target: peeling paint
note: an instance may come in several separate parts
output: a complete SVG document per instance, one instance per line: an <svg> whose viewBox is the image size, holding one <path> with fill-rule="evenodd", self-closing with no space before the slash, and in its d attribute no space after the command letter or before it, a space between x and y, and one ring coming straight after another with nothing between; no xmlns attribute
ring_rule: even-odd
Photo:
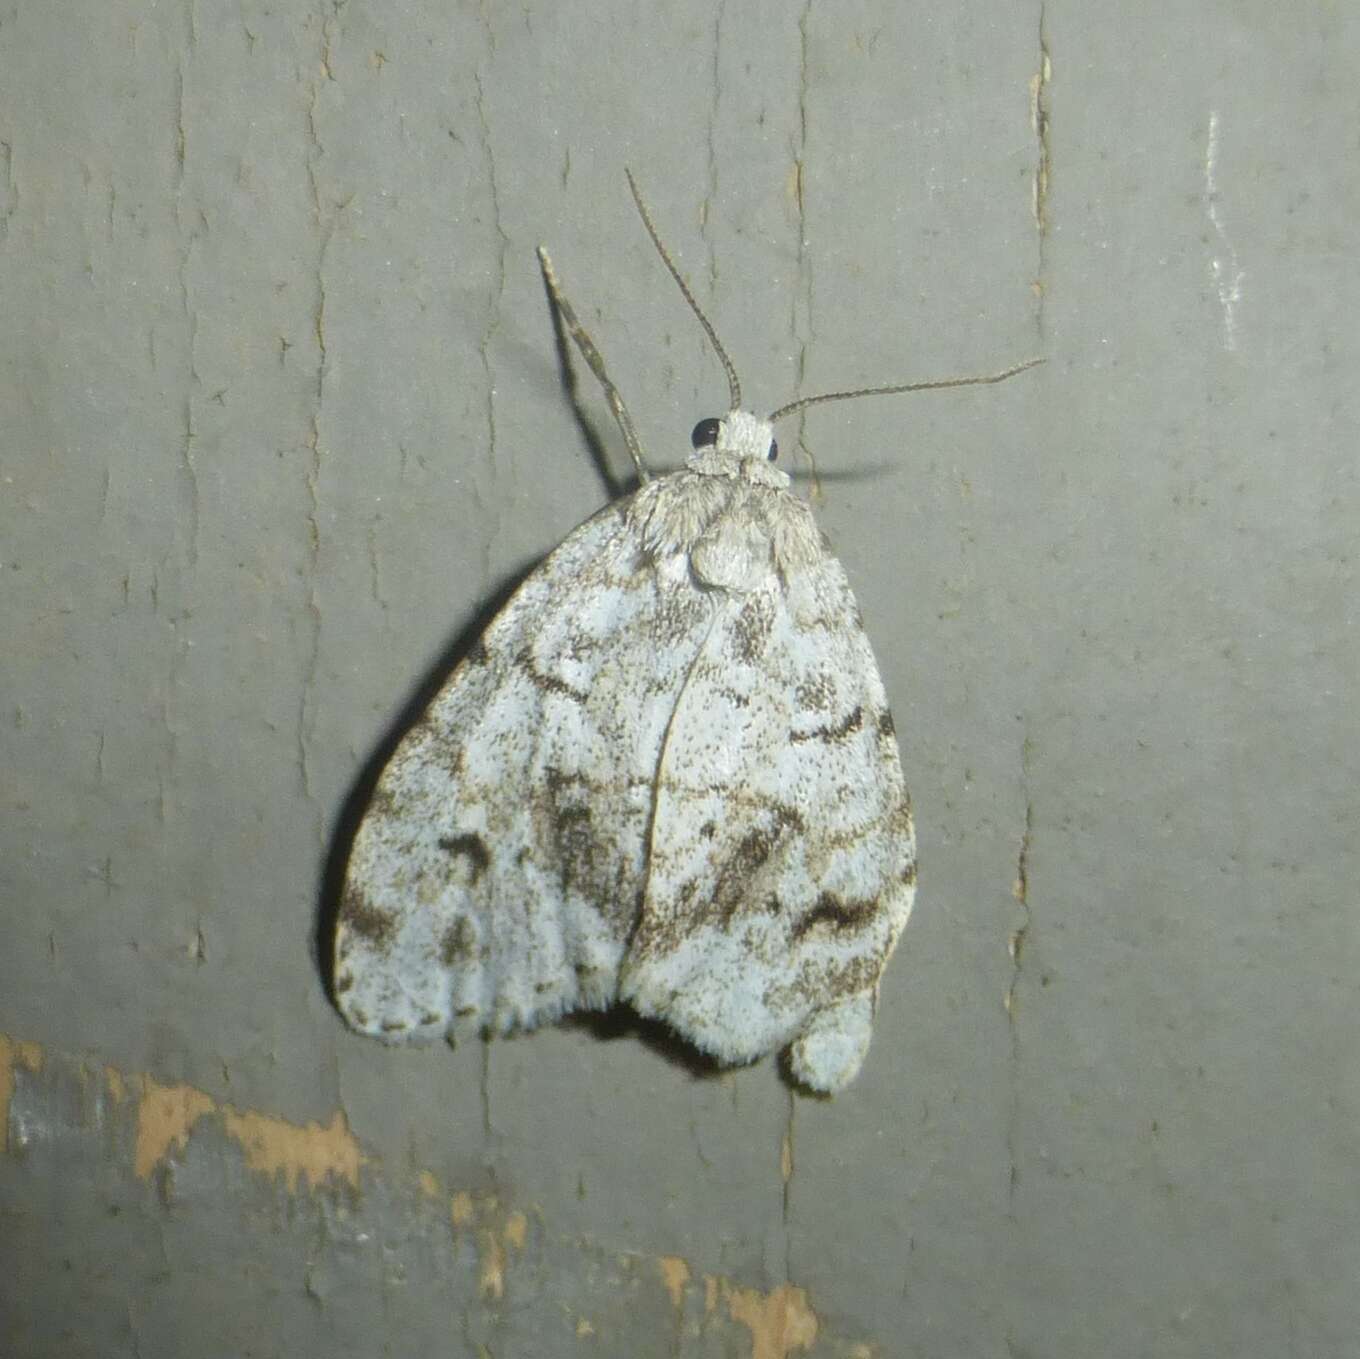
<svg viewBox="0 0 1360 1359"><path fill-rule="evenodd" d="M785 1283L767 1294L747 1289L731 1289L727 1296L728 1312L732 1319L749 1328L752 1338L752 1359L785 1359L796 1349L807 1350L816 1342L819 1330L818 1318L808 1303L806 1290Z"/></svg>
<svg viewBox="0 0 1360 1359"><path fill-rule="evenodd" d="M314 1190L331 1178L345 1180L356 1192L359 1187L359 1173L364 1159L343 1111L336 1110L328 1126L314 1121L299 1125L251 1110L240 1112L224 1105L222 1115L227 1133L242 1145L249 1168L272 1178L282 1175L290 1194L295 1194L301 1177L306 1176L309 1190Z"/></svg>
<svg viewBox="0 0 1360 1359"><path fill-rule="evenodd" d="M1217 174L1219 156L1220 122L1218 110L1212 110L1209 114L1207 143L1204 164L1204 201L1208 217L1221 250L1211 255L1210 264L1222 311L1224 348L1229 351L1237 350L1236 308L1241 301L1245 271L1241 268L1237 252L1226 230L1220 208L1221 198Z"/></svg>
<svg viewBox="0 0 1360 1359"><path fill-rule="evenodd" d="M211 1096L186 1084L161 1085L150 1077L144 1077L138 1116L134 1171L137 1177L144 1180L173 1152L183 1152L193 1128L199 1119L213 1112L216 1106Z"/></svg>
<svg viewBox="0 0 1360 1359"><path fill-rule="evenodd" d="M128 1073L90 1058L53 1057L39 1044L0 1035L0 1112L8 1118L15 1099L26 1099L38 1092L15 1086L18 1066L36 1075L63 1063L86 1080L102 1081L113 1105L123 1109L122 1118L136 1121L129 1169L138 1181L150 1181L170 1160L183 1154L203 1119L214 1120L227 1139L238 1146L248 1169L292 1195L341 1182L359 1190L361 1170L371 1162L340 1109L328 1122L295 1123L257 1109L240 1109L189 1083L158 1080L147 1073ZM729 1325L750 1333L749 1351L730 1334L723 1342L735 1353L749 1353L752 1359L785 1359L814 1345L823 1331L805 1290L787 1282L769 1292L739 1286L721 1274L696 1275L688 1259L678 1255L651 1256L624 1250L606 1256L614 1264L601 1275L588 1266L581 1277L583 1286L627 1291L640 1270L653 1271L678 1322L683 1321L690 1288L701 1277L703 1318L692 1323L725 1336ZM475 1234L475 1270L466 1280L486 1306L498 1306L510 1291L509 1273L521 1257L531 1257L535 1272L525 1277L539 1281L539 1254L553 1238L529 1231L534 1210L510 1208L498 1192L448 1191L434 1170L416 1167L402 1179L407 1201L417 1213L438 1213L445 1202L452 1236L469 1227ZM596 1337L598 1323L573 1310L571 1322L578 1340ZM781 1141L780 1164L786 1178L793 1173L792 1131ZM878 1351L861 1345L843 1353L869 1359ZM587 1249L578 1237L554 1239L571 1241L577 1254ZM117 1138L105 1147L126 1147L129 1142ZM451 1261L474 1261L454 1250ZM381 1165L369 1173L381 1177Z"/></svg>
<svg viewBox="0 0 1360 1359"><path fill-rule="evenodd" d="M686 1260L679 1256L660 1256L658 1263L662 1278L674 1308L678 1311L682 1309L685 1290L691 1278L690 1268Z"/></svg>
<svg viewBox="0 0 1360 1359"><path fill-rule="evenodd" d="M141 1076L133 1173L146 1180L172 1154L183 1153L196 1124L204 1117L220 1116L226 1134L242 1147L248 1167L271 1178L282 1174L290 1194L296 1193L300 1179L305 1175L311 1190L333 1177L347 1181L356 1191L359 1186L359 1169L365 1160L342 1112L337 1110L328 1126L313 1121L301 1125L253 1110L241 1111L188 1084L162 1084L149 1076Z"/></svg>
<svg viewBox="0 0 1360 1359"><path fill-rule="evenodd" d="M16 1064L21 1065L35 1075L41 1073L44 1063L44 1052L39 1044L0 1035L0 1128L3 1132L5 1150L9 1149L8 1133L10 1108L15 1086L14 1072Z"/></svg>

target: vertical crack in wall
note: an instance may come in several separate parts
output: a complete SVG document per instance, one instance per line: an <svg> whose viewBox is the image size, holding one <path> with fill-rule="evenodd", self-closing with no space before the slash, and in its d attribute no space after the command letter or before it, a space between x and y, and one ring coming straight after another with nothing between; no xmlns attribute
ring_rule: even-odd
<svg viewBox="0 0 1360 1359"><path fill-rule="evenodd" d="M699 224L707 252L707 268L709 283L709 309L712 310L717 288L717 264L716 253L706 230L711 210L718 194L718 151L716 137L722 93L721 67L722 33L727 3L722 0L715 13L712 29L711 96L706 133L706 181L705 195L700 205ZM703 350L707 354L707 342Z"/></svg>
<svg viewBox="0 0 1360 1359"><path fill-rule="evenodd" d="M1009 982L1003 1002L1007 1017L1010 1051L1010 1090L1006 1129L1006 1147L1008 1162L1008 1205L1012 1215L1020 1175L1018 1146L1021 1105L1021 1081L1022 1043L1019 1022L1020 984L1022 979L1024 954L1032 926L1032 914L1029 902L1029 865L1034 825L1034 811L1030 791L1030 743L1027 736L1021 746L1021 786L1024 797L1024 821L1011 895L1020 908L1008 935L1007 946L1011 964Z"/></svg>
<svg viewBox="0 0 1360 1359"><path fill-rule="evenodd" d="M488 440L486 456L488 468L494 475L497 465L497 438L495 369L491 351L502 322L502 304L506 287L506 265L510 239L504 229L496 160L488 115L485 86L481 71L474 72L475 102L485 167L492 222L496 235L496 278L478 348L485 381L485 420ZM490 521L479 538L483 581L490 581L492 568L491 546L500 532L499 516L494 508L486 506ZM488 54L494 57L495 41L489 13L483 11L483 22L487 37Z"/></svg>
<svg viewBox="0 0 1360 1359"><path fill-rule="evenodd" d="M128 1330L128 1335L132 1348L133 1359L142 1359L143 1353L140 1342L140 1329L131 1298L125 1300L125 1317Z"/></svg>
<svg viewBox="0 0 1360 1359"><path fill-rule="evenodd" d="M314 802L309 749L317 675L320 661L322 618L317 589L321 543L319 512L323 406L328 357L326 331L327 295L325 277L327 256L341 204L328 208L322 198L319 170L324 151L318 132L318 109L324 86L334 80L331 63L331 17L323 7L318 56L319 76L312 79L306 113L306 126L309 145L304 159L319 237L315 265L315 283L313 305L313 335L316 358L312 408L306 440L308 460L304 478L308 500L308 547L306 567L306 607L308 630L302 682L298 704L296 739L299 773L303 795Z"/></svg>
<svg viewBox="0 0 1360 1359"><path fill-rule="evenodd" d="M784 1240L784 1283L791 1283L792 1277L791 1205L792 1183L795 1167L795 1149L794 1130L796 1103L794 1092L790 1089L785 1093L788 1102L786 1123L780 1147L781 1205L781 1222Z"/></svg>
<svg viewBox="0 0 1360 1359"><path fill-rule="evenodd" d="M493 1152L495 1141L495 1133L492 1113L491 1082L492 1041L484 1035L481 1039L481 1066L479 1086L483 1140L483 1158L494 1179L494 1165Z"/></svg>
<svg viewBox="0 0 1360 1359"><path fill-rule="evenodd" d="M366 545L369 570L370 596L374 602L386 611L387 604L383 595L381 566L378 545L378 525L381 521L381 515L375 515L366 528Z"/></svg>
<svg viewBox="0 0 1360 1359"><path fill-rule="evenodd" d="M14 173L13 158L13 144L8 141L0 140L0 220L0 242L6 241L9 233L11 222L19 209L19 192Z"/></svg>
<svg viewBox="0 0 1360 1359"><path fill-rule="evenodd" d="M176 223L181 241L177 278L180 302L187 330L188 375L182 411L183 433L180 449L181 498L189 521L189 540L187 548L187 565L191 571L197 564L201 509L200 484L194 457L195 427L193 402L199 379L196 364L197 323L193 303L190 276L193 249L198 231L186 228L184 217L184 201L188 139L185 117L186 88L182 61L176 61L175 81L176 119L175 146L176 167L174 189ZM187 45L192 56L192 33Z"/></svg>
<svg viewBox="0 0 1360 1359"><path fill-rule="evenodd" d="M1031 125L1037 144L1037 156L1032 189L1032 211L1036 227L1037 251L1035 290L1036 304L1036 323L1041 340L1044 334L1044 293L1047 271L1048 196L1050 184L1051 166L1049 90L1052 68L1046 30L1046 8L1041 4L1039 12L1038 37L1039 55L1038 68L1031 80Z"/></svg>
<svg viewBox="0 0 1360 1359"><path fill-rule="evenodd" d="M795 257L796 276L800 286L791 291L789 320L791 337L797 352L794 392L801 395L805 390L807 358L813 335L814 285L811 263L807 255L806 170L809 136L809 31L813 0L806 0L798 20L799 46L799 64L797 98L797 143L792 149L792 186L796 216L797 234ZM797 413L796 447L809 462L813 477L811 494L814 499L818 492L815 461L805 439L806 409Z"/></svg>
<svg viewBox="0 0 1360 1359"><path fill-rule="evenodd" d="M187 96L184 60L195 56L196 34L191 10L184 40L185 57L176 57L174 73L174 153L173 210L180 245L176 274L179 302L185 328L186 365L182 375L184 388L180 414L182 429L174 477L181 523L188 536L183 548L183 569L166 619L174 634L174 646L167 660L166 686L159 705L165 733L164 766L158 773L161 789L160 808L164 822L169 806L167 788L172 785L178 754L175 697L190 657L189 621L192 615L189 587L198 563L201 521L201 487L195 456L195 396L200 381L196 363L197 323L192 282L192 264L199 225L205 221L200 210L194 228L186 220L187 157L190 144L187 123ZM151 343L155 367L155 329L153 324ZM152 607L159 607L159 595L155 596Z"/></svg>

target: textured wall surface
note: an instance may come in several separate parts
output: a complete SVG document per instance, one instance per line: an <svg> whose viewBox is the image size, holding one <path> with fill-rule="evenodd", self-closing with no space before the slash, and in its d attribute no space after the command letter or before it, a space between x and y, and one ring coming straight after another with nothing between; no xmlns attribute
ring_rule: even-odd
<svg viewBox="0 0 1360 1359"><path fill-rule="evenodd" d="M351 1355L984 1356L1344 1356L1360 1331L1360 1128L1356 557L1360 172L1353 99L1360 24L1346 6L749 4L133 3L0 4L0 667L0 1351L9 1356ZM849 570L880 659L917 808L922 867L917 913L885 981L874 1048L857 1083L831 1102L793 1094L771 1062L720 1076L698 1074L666 1039L621 1017L488 1044L392 1051L348 1033L328 1002L318 958L346 841L381 757L507 587L627 477L627 456L586 373L578 418L565 391L533 247L545 241L661 466L682 458L694 420L721 410L722 377L635 219L622 166L631 165L761 410L812 390L991 370L1038 353L1048 364L1003 385L819 408L781 436L817 458L821 520Z"/></svg>

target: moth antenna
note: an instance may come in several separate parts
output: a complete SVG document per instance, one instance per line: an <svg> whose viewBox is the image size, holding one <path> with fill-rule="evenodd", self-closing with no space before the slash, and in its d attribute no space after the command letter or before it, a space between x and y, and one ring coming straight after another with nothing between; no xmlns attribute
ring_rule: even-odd
<svg viewBox="0 0 1360 1359"><path fill-rule="evenodd" d="M546 248L540 245L538 251L544 278L553 302L568 332L603 388L609 405L624 438L641 483L648 482L650 476L644 464L640 442L623 399L607 373L602 356L589 335L579 321L573 308L562 292Z"/></svg>
<svg viewBox="0 0 1360 1359"><path fill-rule="evenodd" d="M987 375L960 377L826 393L797 399L777 409L767 419L772 423L792 413L821 403L869 396L893 394L972 385L983 385L997 383L1046 361L1043 357L1036 357L996 373Z"/></svg>
<svg viewBox="0 0 1360 1359"><path fill-rule="evenodd" d="M661 239L631 171L625 167L625 172L634 200L646 229L660 256L704 330L726 372L730 395L730 410L741 409L741 391L739 379L734 366L718 338L712 325L701 309L689 287L677 268Z"/></svg>

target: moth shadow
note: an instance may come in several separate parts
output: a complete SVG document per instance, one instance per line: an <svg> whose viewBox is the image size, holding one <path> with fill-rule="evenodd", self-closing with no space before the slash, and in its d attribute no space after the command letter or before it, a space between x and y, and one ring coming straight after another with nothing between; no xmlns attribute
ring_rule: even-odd
<svg viewBox="0 0 1360 1359"><path fill-rule="evenodd" d="M807 483L815 489L823 484L871 482L884 479L899 470L897 466L884 460L860 463L853 467L822 470L811 461L810 455L804 453L805 466L796 464L786 469L792 481L796 483Z"/></svg>
<svg viewBox="0 0 1360 1359"><path fill-rule="evenodd" d="M539 564L537 560L505 579L453 638L427 673L416 685L358 772L337 816L325 862L314 936L315 959L332 1006L337 1005L334 989L334 939L350 849L379 778L403 737L421 716L506 603Z"/></svg>
<svg viewBox="0 0 1360 1359"><path fill-rule="evenodd" d="M625 1004L619 1003L604 1011L576 1012L563 1017L558 1023L562 1028L586 1032L600 1042L609 1043L625 1039L635 1040L672 1064L680 1067L694 1080L715 1080L733 1069L695 1047L677 1034L663 1022L642 1017Z"/></svg>
<svg viewBox="0 0 1360 1359"><path fill-rule="evenodd" d="M552 325L559 383L571 407L592 461L610 499L617 499L638 489L638 478L634 475L620 477L613 470L605 441L582 402L576 370L573 364L571 347L565 323L544 274L543 285Z"/></svg>

